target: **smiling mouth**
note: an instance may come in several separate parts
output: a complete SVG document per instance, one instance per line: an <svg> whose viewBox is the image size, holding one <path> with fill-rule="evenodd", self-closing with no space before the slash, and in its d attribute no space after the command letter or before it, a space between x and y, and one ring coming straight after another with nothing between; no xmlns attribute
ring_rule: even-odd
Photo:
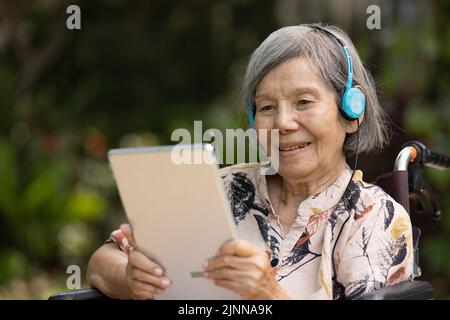
<svg viewBox="0 0 450 320"><path fill-rule="evenodd" d="M297 145L286 147L279 147L279 150L285 152L300 149L302 149L310 145L311 143L312 142L309 142L305 143Z"/></svg>

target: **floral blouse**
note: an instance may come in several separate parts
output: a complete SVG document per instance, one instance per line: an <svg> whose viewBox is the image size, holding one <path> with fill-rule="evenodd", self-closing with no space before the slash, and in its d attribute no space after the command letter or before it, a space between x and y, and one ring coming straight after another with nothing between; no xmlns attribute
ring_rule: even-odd
<svg viewBox="0 0 450 320"><path fill-rule="evenodd" d="M266 177L260 174L259 164L239 164L221 169L221 174L237 228L238 237L271 252L271 264L280 286L295 299L331 299L354 298L362 294L413 278L413 260L412 229L409 216L405 209L379 187L362 181L362 173L358 170L345 191L352 173L348 166L337 180L323 191L304 200L298 207L298 214L289 230L282 230L282 226L269 198ZM128 242L121 230L116 230L111 235L110 240L115 242L123 250L127 250Z"/></svg>

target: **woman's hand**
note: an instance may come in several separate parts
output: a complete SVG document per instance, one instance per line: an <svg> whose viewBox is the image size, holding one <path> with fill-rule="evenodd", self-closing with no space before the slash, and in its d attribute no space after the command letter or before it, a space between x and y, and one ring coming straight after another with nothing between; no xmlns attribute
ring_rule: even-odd
<svg viewBox="0 0 450 320"><path fill-rule="evenodd" d="M131 246L128 252L128 262L126 268L126 281L134 299L152 299L157 294L163 293L166 288L170 286L171 282L169 279L163 276L163 269L158 264L151 260L145 255L137 249L132 235L131 228L127 225L122 225L121 229L126 235L129 240Z"/></svg>
<svg viewBox="0 0 450 320"><path fill-rule="evenodd" d="M207 261L204 266L205 277L213 280L216 285L230 290L235 292L245 299L290 299L290 296L280 287L270 266L268 254L247 242L242 240L234 240L225 244L220 248L217 256Z"/></svg>
<svg viewBox="0 0 450 320"><path fill-rule="evenodd" d="M128 263L126 269L126 278L129 288L135 299L152 299L156 294L160 294L164 292L164 289L170 286L170 279L163 277L163 271L160 266L148 258L142 253L137 250L133 250L129 255Z"/></svg>

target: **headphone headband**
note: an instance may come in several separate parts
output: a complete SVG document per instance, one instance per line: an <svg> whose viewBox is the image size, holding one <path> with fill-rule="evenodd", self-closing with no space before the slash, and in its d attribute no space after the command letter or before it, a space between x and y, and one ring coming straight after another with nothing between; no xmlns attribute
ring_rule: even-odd
<svg viewBox="0 0 450 320"><path fill-rule="evenodd" d="M340 106L340 110L342 110L344 117L350 120L354 120L359 118L363 113L365 109L365 97L363 93L360 89L356 87L352 87L353 79L353 66L352 59L347 46L343 40L332 32L324 27L316 24L309 24L307 26L314 30L318 30L323 32L335 39L341 46L344 52L347 62L347 77L345 90L342 99Z"/></svg>
<svg viewBox="0 0 450 320"><path fill-rule="evenodd" d="M319 25L313 24L309 24L308 27L321 31L329 35L337 41L341 46L343 50L346 57L347 63L347 77L345 93L346 92L350 90L352 86L353 76L353 65L351 56L348 50L348 48L344 41L339 37L329 30Z"/></svg>
<svg viewBox="0 0 450 320"><path fill-rule="evenodd" d="M352 87L353 81L353 62L347 46L343 40L328 29L317 24L307 24L306 26L314 30L322 31L323 32L330 36L338 42L342 48L347 62L347 77L345 89L339 108L344 118L348 120L354 120L359 118L363 113L365 109L365 97L362 91L356 87ZM251 127L254 127L255 105L249 100L247 107Z"/></svg>

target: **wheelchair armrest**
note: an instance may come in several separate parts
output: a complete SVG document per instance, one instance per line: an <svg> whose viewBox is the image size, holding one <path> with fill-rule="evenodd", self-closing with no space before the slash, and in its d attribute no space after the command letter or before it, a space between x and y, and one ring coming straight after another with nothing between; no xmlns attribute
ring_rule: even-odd
<svg viewBox="0 0 450 320"><path fill-rule="evenodd" d="M427 282L423 281L407 281L405 282L399 283L393 286L389 286L382 289L373 291L362 295L355 298L355 300L429 300L433 299L433 290L431 284Z"/></svg>
<svg viewBox="0 0 450 320"><path fill-rule="evenodd" d="M407 281L391 286L364 294L355 298L355 300L426 300L433 299L433 289L429 282L422 281ZM98 290L96 289L81 289L57 293L49 297L49 300L109 300L110 298Z"/></svg>
<svg viewBox="0 0 450 320"><path fill-rule="evenodd" d="M48 300L109 300L110 298L102 293L102 292L96 289L93 289L89 288L87 289L80 289L71 291L61 292L55 294L49 297Z"/></svg>

